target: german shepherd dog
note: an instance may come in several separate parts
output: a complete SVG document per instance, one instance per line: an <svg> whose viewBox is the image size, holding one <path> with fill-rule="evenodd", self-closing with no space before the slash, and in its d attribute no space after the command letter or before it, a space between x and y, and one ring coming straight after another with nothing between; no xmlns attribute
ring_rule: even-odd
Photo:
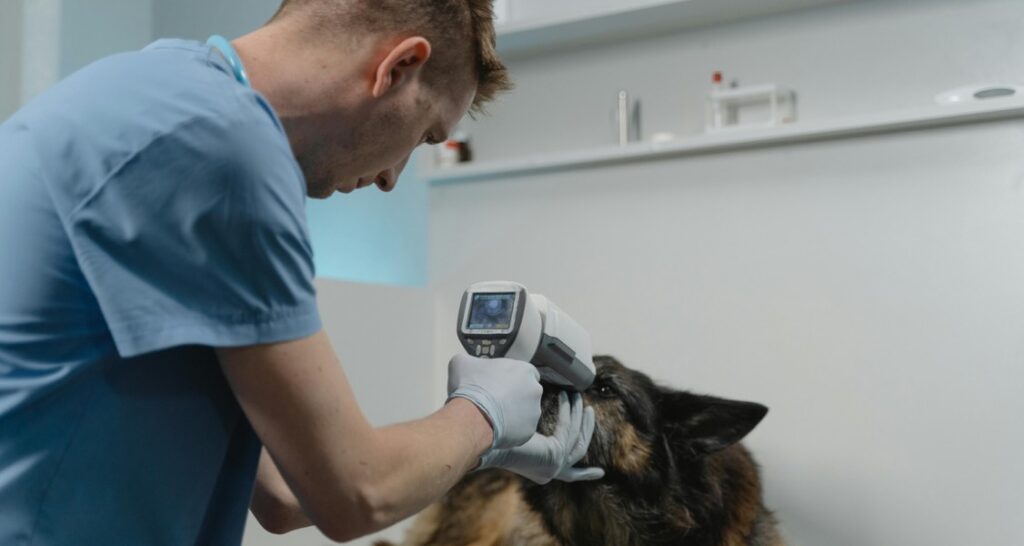
<svg viewBox="0 0 1024 546"><path fill-rule="evenodd" d="M607 475L598 481L569 483L553 481L543 487L499 469L471 473L438 502L421 513L406 536L403 546L663 546L784 546L771 512L763 505L757 465L739 441L757 425L768 411L760 404L697 395L657 386L648 376L627 368L611 356L596 356L597 380L584 394L586 404L594 408L597 422L591 445L580 466L603 466ZM550 435L557 419L557 390L546 386L543 401L544 411L538 431Z"/></svg>

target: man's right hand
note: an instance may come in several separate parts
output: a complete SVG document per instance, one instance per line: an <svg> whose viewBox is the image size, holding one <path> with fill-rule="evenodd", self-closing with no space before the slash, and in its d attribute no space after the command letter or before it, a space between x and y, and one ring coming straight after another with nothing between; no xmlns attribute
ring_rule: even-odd
<svg viewBox="0 0 1024 546"><path fill-rule="evenodd" d="M605 475L604 470L598 467L578 468L574 466L587 452L595 426L595 415L592 408L584 408L582 397L579 393L567 394L563 391L559 396L558 420L553 434L549 436L537 433L525 444L517 448L487 451L481 459L480 468L503 468L543 485L554 479L569 482L600 479Z"/></svg>
<svg viewBox="0 0 1024 546"><path fill-rule="evenodd" d="M536 367L526 362L505 358L483 359L460 353L450 359L448 382L449 401L453 398L465 398L477 406L491 424L494 436L491 449L502 449L520 446L525 443L535 434L541 414L541 399L543 388L539 382L540 374Z"/></svg>

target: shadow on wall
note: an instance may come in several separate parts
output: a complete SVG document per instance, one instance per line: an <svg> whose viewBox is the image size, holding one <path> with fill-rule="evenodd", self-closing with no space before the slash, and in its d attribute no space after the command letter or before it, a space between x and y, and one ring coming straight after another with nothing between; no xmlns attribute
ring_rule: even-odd
<svg viewBox="0 0 1024 546"><path fill-rule="evenodd" d="M863 523L872 519L866 516L872 507L860 505L853 498L859 496L833 474L809 472L805 469L791 468L780 468L779 459L759 458L765 479L765 504L778 518L780 530L788 546L813 546L818 545L841 546L860 546L864 544L883 544L890 542L883 537L874 536L877 531ZM803 476L800 483L792 483L793 476ZM808 498L807 491L814 491L815 498ZM843 521L843 525L834 525L839 520ZM837 514L845 516L837 519Z"/></svg>

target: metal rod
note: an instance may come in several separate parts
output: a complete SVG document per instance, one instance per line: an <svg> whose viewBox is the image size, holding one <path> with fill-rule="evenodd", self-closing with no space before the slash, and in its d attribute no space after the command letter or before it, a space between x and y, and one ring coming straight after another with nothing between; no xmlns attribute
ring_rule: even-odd
<svg viewBox="0 0 1024 546"><path fill-rule="evenodd" d="M618 93L618 123L619 145L624 146L628 145L630 140L630 126L629 97L627 91L623 90Z"/></svg>

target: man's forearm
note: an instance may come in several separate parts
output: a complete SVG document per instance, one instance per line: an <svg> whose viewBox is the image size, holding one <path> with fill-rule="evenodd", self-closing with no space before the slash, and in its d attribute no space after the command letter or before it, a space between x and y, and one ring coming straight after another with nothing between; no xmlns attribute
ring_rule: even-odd
<svg viewBox="0 0 1024 546"><path fill-rule="evenodd" d="M370 484L366 493L372 507L375 527L384 528L418 512L439 498L468 472L477 466L480 456L491 444L493 437L490 425L476 406L467 400L457 397L435 413L423 419L376 429L374 436L374 444L368 452L373 456L361 467L365 473L363 483Z"/></svg>
<svg viewBox="0 0 1024 546"><path fill-rule="evenodd" d="M328 537L341 542L378 530L418 511L440 496L477 462L478 456L493 442L490 424L473 403L459 398L424 420L376 429L367 421L323 331L307 338L274 344L218 350L221 364L239 402L307 518ZM523 379L512 374L511 380ZM285 505L292 505L288 496Z"/></svg>
<svg viewBox="0 0 1024 546"><path fill-rule="evenodd" d="M251 511L263 528L272 533L283 534L298 529L314 525L305 513L296 497L284 479L268 452L264 449L261 454L257 475L257 479L254 489L250 507Z"/></svg>
<svg viewBox="0 0 1024 546"><path fill-rule="evenodd" d="M429 417L416 421L375 429L373 444L366 447L376 452L365 458L375 464L366 468L365 483L371 483L369 495L374 505L375 526L386 527L419 511L445 493L467 472L477 465L479 455L492 443L492 432L489 424L477 408L468 400L457 398ZM261 457L251 508L254 515L266 530L280 534L313 525L268 453L264 450Z"/></svg>

